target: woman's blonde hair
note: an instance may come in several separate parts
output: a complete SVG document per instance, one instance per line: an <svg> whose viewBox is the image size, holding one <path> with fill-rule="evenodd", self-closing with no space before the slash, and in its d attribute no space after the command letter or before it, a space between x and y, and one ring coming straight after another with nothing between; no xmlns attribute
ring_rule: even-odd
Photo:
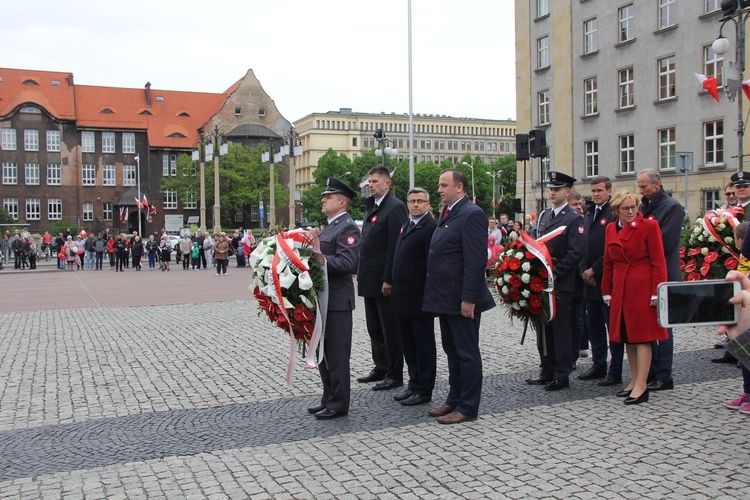
<svg viewBox="0 0 750 500"><path fill-rule="evenodd" d="M640 203L640 197L635 193L627 189L625 189L612 196L610 203L614 215L619 215L619 208L624 201L630 200L634 200L637 207Z"/></svg>

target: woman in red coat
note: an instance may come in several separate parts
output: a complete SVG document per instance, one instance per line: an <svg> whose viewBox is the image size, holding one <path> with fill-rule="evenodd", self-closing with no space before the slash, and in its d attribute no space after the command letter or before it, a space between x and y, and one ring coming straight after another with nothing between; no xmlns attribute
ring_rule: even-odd
<svg viewBox="0 0 750 500"><path fill-rule="evenodd" d="M638 404L648 400L647 380L652 354L650 342L668 339L667 331L657 323L657 285L667 280L666 264L662 241L662 235L657 221L646 219L638 212L639 196L628 190L623 190L612 198L610 202L614 214L618 216L619 220L609 224L606 229L603 276L601 285L603 298L610 307L609 333L611 341L625 343L631 371L631 383L617 395L625 398L625 404Z"/></svg>

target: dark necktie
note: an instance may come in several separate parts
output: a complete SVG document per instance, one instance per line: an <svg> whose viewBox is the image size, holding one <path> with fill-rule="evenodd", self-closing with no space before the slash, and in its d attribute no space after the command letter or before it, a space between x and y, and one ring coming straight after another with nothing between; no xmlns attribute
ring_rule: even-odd
<svg viewBox="0 0 750 500"><path fill-rule="evenodd" d="M598 221L600 215L601 209L598 207L596 207L593 219L593 223L594 222Z"/></svg>
<svg viewBox="0 0 750 500"><path fill-rule="evenodd" d="M450 212L450 208L448 207L446 207L443 212L443 220L446 220L448 217Z"/></svg>
<svg viewBox="0 0 750 500"><path fill-rule="evenodd" d="M553 209L551 209L550 221L554 220L555 216L555 210Z"/></svg>
<svg viewBox="0 0 750 500"><path fill-rule="evenodd" d="M412 231L412 230L415 226L415 222L413 220L408 223L407 228L405 232L405 234L407 234Z"/></svg>

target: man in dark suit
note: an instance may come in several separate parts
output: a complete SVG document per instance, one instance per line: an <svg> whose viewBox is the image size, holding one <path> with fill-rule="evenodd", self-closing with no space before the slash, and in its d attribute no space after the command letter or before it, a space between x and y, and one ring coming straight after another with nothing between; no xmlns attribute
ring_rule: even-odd
<svg viewBox="0 0 750 500"><path fill-rule="evenodd" d="M543 236L560 228L564 228L561 234L549 240L546 244L553 261L555 308L556 316L546 324L543 332L539 334L538 345L542 367L538 378L525 380L530 385L544 385L547 391L555 391L569 387L569 376L572 370L572 306L577 284L576 278L579 272L579 263L585 250L585 230L583 218L568 206L567 200L576 178L560 172L550 171L548 184L551 207L540 215L538 226L538 237Z"/></svg>
<svg viewBox="0 0 750 500"><path fill-rule="evenodd" d="M639 210L645 218L657 221L662 233L663 250L665 254L667 269L667 276L669 281L680 281L682 277L679 255L680 239L684 215L684 211L680 203L666 193L661 184L661 175L654 169L644 169L637 175L637 184L642 198ZM668 328L669 340L652 342L653 352L648 386L648 390L671 390L674 386L672 377L673 345L673 330Z"/></svg>
<svg viewBox="0 0 750 500"><path fill-rule="evenodd" d="M397 317L390 311L389 301L392 283L393 258L397 239L402 226L408 219L406 207L402 202L391 195L390 190L391 182L390 173L387 168L379 166L371 169L368 174L368 180L371 196L364 201L362 236L357 276L358 282L358 294L364 298L366 323L371 342L372 355L374 367L368 375L358 378L359 382L381 381L372 388L378 390L392 389L403 385L403 354Z"/></svg>
<svg viewBox="0 0 750 500"><path fill-rule="evenodd" d="M623 343L610 342L611 360L608 371L607 359L609 308L602 299L601 284L606 225L618 219L613 214L609 201L612 190L611 180L605 176L594 176L589 183L593 202L586 212L584 223L586 230L586 249L579 266L584 285L583 291L588 323L589 340L591 347L593 366L585 373L577 377L581 380L604 379L598 384L603 386L620 384L622 379Z"/></svg>
<svg viewBox="0 0 750 500"><path fill-rule="evenodd" d="M404 355L408 369L409 381L406 390L394 396L395 400L406 406L420 405L431 401L436 377L436 347L434 329L434 315L422 311L428 253L432 236L437 224L430 210L429 194L424 188L413 188L408 192L407 205L411 219L402 229L396 244L394 257L391 302L392 311L398 318Z"/></svg>
<svg viewBox="0 0 750 500"><path fill-rule="evenodd" d="M352 311L355 307L354 287L352 277L356 271L360 242L360 231L347 212L356 192L340 180L330 177L323 195L322 211L328 218L328 224L319 234L321 252L325 255L328 278L328 306L325 326L324 359L318 366L324 389L320 405L308 408L308 412L314 414L317 419L331 419L348 414L350 398L350 359L352 339Z"/></svg>
<svg viewBox="0 0 750 500"><path fill-rule="evenodd" d="M450 389L445 403L440 407L429 410L427 414L437 417L440 424L455 424L476 419L481 398L482 380L482 363L479 345L479 333L481 313L494 307L495 303L485 280L486 249L488 220L484 212L470 201L466 193L467 179L465 173L457 169L444 170L440 177L438 190L445 207L432 237L428 257L423 306L423 311L438 314L440 323L442 345L448 359Z"/></svg>

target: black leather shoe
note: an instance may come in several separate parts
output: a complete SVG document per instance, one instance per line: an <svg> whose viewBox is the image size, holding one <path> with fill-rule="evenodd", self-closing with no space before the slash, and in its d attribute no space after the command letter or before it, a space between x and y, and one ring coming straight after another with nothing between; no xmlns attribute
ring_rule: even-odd
<svg viewBox="0 0 750 500"><path fill-rule="evenodd" d="M315 414L315 418L323 420L326 419L331 419L347 415L349 412L337 412L328 408L324 408L324 409L320 411Z"/></svg>
<svg viewBox="0 0 750 500"><path fill-rule="evenodd" d="M580 380L587 380L602 379L606 378L607 374L605 371L600 371L593 369L595 368L590 368L587 372L577 377Z"/></svg>
<svg viewBox="0 0 750 500"><path fill-rule="evenodd" d="M405 406L414 406L424 404L432 401L431 395L424 395L414 394L407 399L401 401L401 404Z"/></svg>
<svg viewBox="0 0 750 500"><path fill-rule="evenodd" d="M387 390L403 386L403 381L387 378L386 378L371 388L376 391L383 390Z"/></svg>
<svg viewBox="0 0 750 500"><path fill-rule="evenodd" d="M367 375L356 379L360 383L374 382L383 380L385 374L382 372L377 370L373 370Z"/></svg>
<svg viewBox="0 0 750 500"><path fill-rule="evenodd" d="M658 391L663 390L671 390L675 387L672 379L666 381L656 380L652 382L647 385L648 390L654 390Z"/></svg>
<svg viewBox="0 0 750 500"><path fill-rule="evenodd" d="M393 396L394 401L402 401L412 397L415 394L413 390L408 389L406 390L401 392Z"/></svg>
<svg viewBox="0 0 750 500"><path fill-rule="evenodd" d="M539 378L529 379L525 379L525 383L529 384L530 385L546 385L552 381L554 379L550 378L542 377L537 377Z"/></svg>
<svg viewBox="0 0 750 500"><path fill-rule="evenodd" d="M725 352L723 356L719 358L710 359L712 363L730 364L735 363L736 363L737 359L731 354L729 352Z"/></svg>
<svg viewBox="0 0 750 500"><path fill-rule="evenodd" d="M632 391L633 390L622 390L615 395L618 397L629 397Z"/></svg>
<svg viewBox="0 0 750 500"><path fill-rule="evenodd" d="M307 411L311 414L315 414L326 408L324 405L318 405L316 406L308 407Z"/></svg>
<svg viewBox="0 0 750 500"><path fill-rule="evenodd" d="M597 384L600 386L609 386L622 384L622 377L620 376L616 376L609 374Z"/></svg>
<svg viewBox="0 0 750 500"><path fill-rule="evenodd" d="M555 379L550 382L546 385L545 386L545 390L548 391L556 391L569 387L569 383L566 379L566 381L557 380Z"/></svg>
<svg viewBox="0 0 750 500"><path fill-rule="evenodd" d="M649 398L649 391L648 389L638 397L628 397L624 400L624 404L629 405L635 405L639 404L643 402L647 402Z"/></svg>

